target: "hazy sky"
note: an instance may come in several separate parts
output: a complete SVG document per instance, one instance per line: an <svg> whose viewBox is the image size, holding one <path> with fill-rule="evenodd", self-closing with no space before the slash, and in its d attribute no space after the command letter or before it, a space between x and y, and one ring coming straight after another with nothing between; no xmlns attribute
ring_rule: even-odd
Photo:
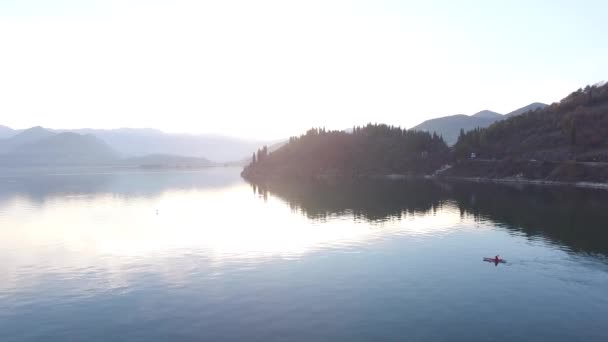
<svg viewBox="0 0 608 342"><path fill-rule="evenodd" d="M297 134L314 125L340 129L369 122L381 122L409 127L431 117L490 109L504 113L535 101L553 103L579 87L608 79L607 1L379 1L307 1L91 0L0 0L0 124L21 128L37 125L54 128L79 128L153 127L172 132L210 133L261 138L279 138Z"/></svg>

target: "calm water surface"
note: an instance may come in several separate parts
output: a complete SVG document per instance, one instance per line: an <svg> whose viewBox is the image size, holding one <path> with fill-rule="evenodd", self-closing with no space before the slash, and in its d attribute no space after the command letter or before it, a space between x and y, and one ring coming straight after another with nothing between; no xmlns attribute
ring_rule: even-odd
<svg viewBox="0 0 608 342"><path fill-rule="evenodd" d="M22 172L6 171L0 174L0 341L456 341L608 341L608 193L562 188L520 188L507 186L421 182L372 182L349 186L278 185L252 186L241 180L236 169L214 169L192 172L166 171L59 170ZM483 257L499 254L509 262L498 265L482 262Z"/></svg>

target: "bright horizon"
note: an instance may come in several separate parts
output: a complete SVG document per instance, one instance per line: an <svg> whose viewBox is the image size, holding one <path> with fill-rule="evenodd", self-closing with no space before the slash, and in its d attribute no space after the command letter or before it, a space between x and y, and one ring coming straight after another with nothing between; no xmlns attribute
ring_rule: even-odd
<svg viewBox="0 0 608 342"><path fill-rule="evenodd" d="M504 114L533 102L554 103L578 88L605 80L608 73L608 47L604 42L608 24L604 18L608 4L599 0L576 3L563 1L507 2L470 1L455 3L448 1L311 1L301 2L271 1L182 1L6 0L0 3L0 124L19 129L40 125L51 128L96 128L143 127L178 133L206 133L255 139L278 139L300 134L310 127L341 129L372 122L411 127L427 119L454 114L471 114L486 109Z"/></svg>

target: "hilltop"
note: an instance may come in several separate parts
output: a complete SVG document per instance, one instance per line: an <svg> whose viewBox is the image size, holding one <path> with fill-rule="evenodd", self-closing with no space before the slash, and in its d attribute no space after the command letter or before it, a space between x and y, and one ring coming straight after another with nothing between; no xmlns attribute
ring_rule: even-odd
<svg viewBox="0 0 608 342"><path fill-rule="evenodd" d="M428 173L440 167L448 156L449 150L446 144L439 136L425 132L413 131L385 125L369 125L362 127L355 127L351 133L340 131L327 131L323 129L312 129L300 137L292 137L287 144L270 153L265 149L258 152L251 164L244 168L243 177L252 180L291 179L307 180L314 179L350 179L370 176L392 174L402 174L419 175Z"/></svg>
<svg viewBox="0 0 608 342"><path fill-rule="evenodd" d="M489 126L495 122L502 120L544 107L547 105L536 102L503 115L494 111L486 110L481 111L472 115L468 115L460 114L441 117L427 120L418 125L410 129L425 131L432 133L434 132L443 137L447 144L451 146L455 144L461 130L470 131L476 128L484 128Z"/></svg>
<svg viewBox="0 0 608 342"><path fill-rule="evenodd" d="M43 128L39 127L35 127L24 131L3 142L3 152L0 156L0 164L7 166L30 165L82 165L101 164L114 162L119 159L119 154L102 141L91 135L82 135L74 133L54 133Z"/></svg>
<svg viewBox="0 0 608 342"><path fill-rule="evenodd" d="M47 138L55 135L56 133L39 126L37 126L29 129L18 132L6 139L0 140L0 152L10 152L13 148L17 148L21 145L35 142L39 140Z"/></svg>
<svg viewBox="0 0 608 342"><path fill-rule="evenodd" d="M16 134L15 130L14 130L11 128L6 126L0 125L0 139L4 139L9 138Z"/></svg>

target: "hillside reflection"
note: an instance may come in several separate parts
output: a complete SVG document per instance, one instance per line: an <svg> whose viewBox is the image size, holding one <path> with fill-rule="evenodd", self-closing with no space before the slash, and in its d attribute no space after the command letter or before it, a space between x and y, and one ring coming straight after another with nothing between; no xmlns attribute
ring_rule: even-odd
<svg viewBox="0 0 608 342"><path fill-rule="evenodd" d="M555 243L562 244L575 252L598 253L608 256L608 231L605 226L608 221L608 192L601 190L581 189L566 187L542 187L532 186L518 187L502 185L455 183L450 194L457 203L462 213L469 213L481 218L489 219L509 229L522 232L531 237L542 237Z"/></svg>
<svg viewBox="0 0 608 342"><path fill-rule="evenodd" d="M540 237L556 244L562 245L575 252L608 254L608 231L605 226L608 221L608 192L599 190L582 189L562 187L519 186L498 184L483 184L464 182L455 182L445 183L417 180L413 181L369 181L356 184L276 184L252 185L254 191L262 197L267 197L269 193L287 202L293 210L299 210L309 218L322 220L328 216L351 214L357 219L372 221L391 219L399 219L409 214L426 213L438 209L447 204L458 206L462 216L469 215L481 220L489 220L498 225L512 231L525 234L531 238Z"/></svg>
<svg viewBox="0 0 608 342"><path fill-rule="evenodd" d="M284 183L276 184L252 185L254 191L263 197L267 197L267 191L287 202L293 210L298 209L311 219L323 219L329 216L351 214L357 219L372 221L401 218L409 214L424 213L440 208L449 198L444 188L436 183L426 181L410 182L380 181L366 181L356 185L334 184L335 185Z"/></svg>

